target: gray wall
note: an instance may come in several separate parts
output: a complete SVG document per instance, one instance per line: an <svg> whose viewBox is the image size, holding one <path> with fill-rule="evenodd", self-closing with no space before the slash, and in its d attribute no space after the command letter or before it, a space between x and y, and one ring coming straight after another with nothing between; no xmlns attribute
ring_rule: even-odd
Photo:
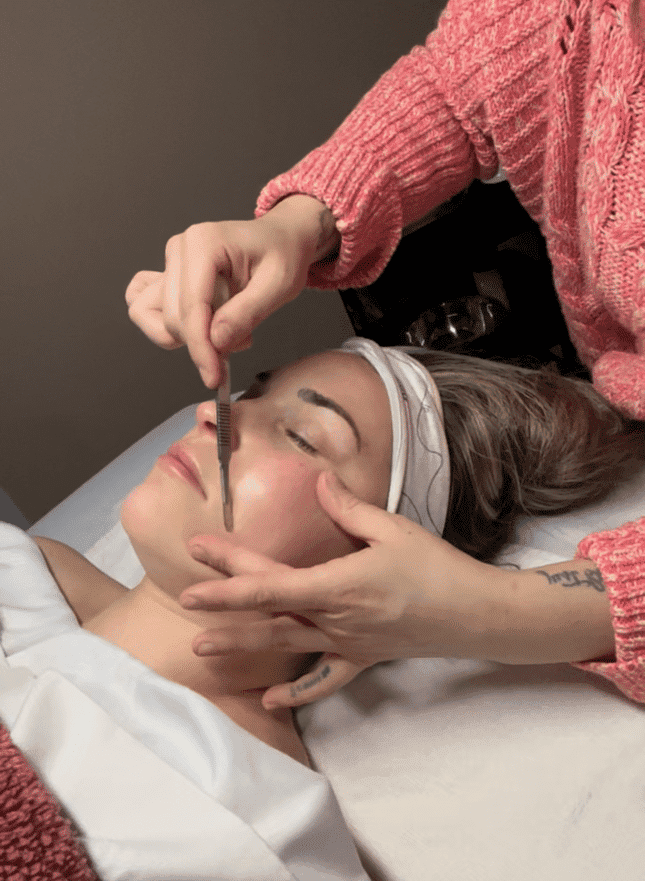
<svg viewBox="0 0 645 881"><path fill-rule="evenodd" d="M128 318L123 294L130 278L139 269L162 269L166 239L198 221L250 217L262 185L326 138L382 72L434 27L442 3L380 0L102 0L0 0L0 118L2 122L0 341L0 485L30 521L36 520L147 431L184 406L209 397L184 349L168 353L151 344ZM253 349L233 358L233 390L243 388L258 369L341 342L352 331L336 292L308 291L257 330Z"/></svg>

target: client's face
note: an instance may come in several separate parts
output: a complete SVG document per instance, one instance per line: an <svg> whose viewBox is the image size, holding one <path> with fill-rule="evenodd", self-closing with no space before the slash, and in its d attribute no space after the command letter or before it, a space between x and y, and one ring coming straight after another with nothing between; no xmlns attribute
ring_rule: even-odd
<svg viewBox="0 0 645 881"><path fill-rule="evenodd" d="M196 426L179 444L194 466L199 486L186 477L166 458L159 459L144 482L130 493L122 506L121 521L149 578L174 598L192 584L218 575L191 557L187 543L198 534L225 534L233 542L295 567L307 567L356 550L359 545L339 528L319 506L315 488L318 476L322 470L334 471L357 497L385 508L389 483L392 441L391 420L386 390L373 368L360 356L350 353L330 352L316 355L280 369L251 388L245 397L232 405L232 455L230 465L230 483L233 507L234 531L226 534L223 523L217 443L215 402L209 401L198 405Z"/></svg>

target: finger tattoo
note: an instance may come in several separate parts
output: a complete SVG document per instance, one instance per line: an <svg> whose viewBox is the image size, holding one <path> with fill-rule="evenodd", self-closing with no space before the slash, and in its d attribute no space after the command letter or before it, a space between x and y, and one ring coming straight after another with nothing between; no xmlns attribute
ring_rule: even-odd
<svg viewBox="0 0 645 881"><path fill-rule="evenodd" d="M292 684L290 687L290 693L292 698L296 698L299 692L306 690L318 684L326 678L331 672L330 667L327 663L316 675L307 680L306 680L301 683Z"/></svg>

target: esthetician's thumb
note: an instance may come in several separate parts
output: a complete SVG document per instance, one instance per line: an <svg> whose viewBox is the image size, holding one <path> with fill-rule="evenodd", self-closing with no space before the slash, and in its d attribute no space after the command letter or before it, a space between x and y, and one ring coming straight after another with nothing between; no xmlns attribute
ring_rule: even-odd
<svg viewBox="0 0 645 881"><path fill-rule="evenodd" d="M389 522L392 515L378 507L362 500L355 496L336 475L331 472L324 472L318 477L317 488L318 499L321 506L334 522L339 526L349 535L360 540L359 546L384 538L384 531L388 530Z"/></svg>

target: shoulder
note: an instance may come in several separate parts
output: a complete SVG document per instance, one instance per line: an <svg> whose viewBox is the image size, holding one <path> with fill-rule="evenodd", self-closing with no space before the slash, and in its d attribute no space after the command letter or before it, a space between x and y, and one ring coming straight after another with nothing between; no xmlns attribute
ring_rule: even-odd
<svg viewBox="0 0 645 881"><path fill-rule="evenodd" d="M48 538L36 536L32 538L38 546L53 577L57 583L59 588L81 624L101 611L128 592L128 589L98 569L76 550L61 542Z"/></svg>

